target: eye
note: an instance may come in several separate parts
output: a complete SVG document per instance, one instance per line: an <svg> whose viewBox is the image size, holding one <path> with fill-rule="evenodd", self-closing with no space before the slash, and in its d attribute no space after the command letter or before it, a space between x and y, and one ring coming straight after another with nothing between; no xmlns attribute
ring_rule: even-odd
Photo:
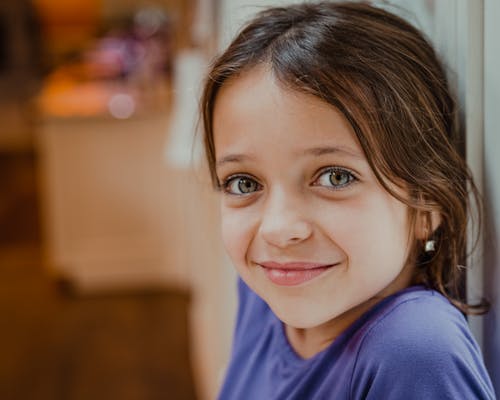
<svg viewBox="0 0 500 400"><path fill-rule="evenodd" d="M254 179L248 176L244 175L238 175L236 176L232 176L227 179L223 182L221 186L223 190L227 193L237 195L247 195L255 192L261 189L261 185Z"/></svg>
<svg viewBox="0 0 500 400"><path fill-rule="evenodd" d="M330 167L325 170L323 170L313 184L315 186L320 186L327 187L335 189L341 189L349 185L357 179L352 172L346 169L337 167Z"/></svg>

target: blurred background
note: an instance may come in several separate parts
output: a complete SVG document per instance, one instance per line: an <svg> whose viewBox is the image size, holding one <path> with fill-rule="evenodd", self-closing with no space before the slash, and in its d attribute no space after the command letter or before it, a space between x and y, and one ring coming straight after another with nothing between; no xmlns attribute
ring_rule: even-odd
<svg viewBox="0 0 500 400"><path fill-rule="evenodd" d="M209 284L225 272L218 237L216 206L196 148L193 144L199 83L209 57L216 51L216 1L142 0L2 0L0 10L0 399L185 399L212 398L231 337L216 337L216 328L233 314L229 305L228 312L215 315L214 305L227 302Z"/></svg>
<svg viewBox="0 0 500 400"><path fill-rule="evenodd" d="M229 355L236 303L235 276L219 240L217 199L211 189L201 153L197 120L200 85L210 60L229 40L245 20L263 6L295 2L281 0L1 0L0 11L0 399L214 399ZM468 293L472 300L486 294L495 305L488 318L470 318L471 326L482 347L497 390L500 380L500 323L497 318L499 277L497 235L500 225L500 165L494 149L500 150L498 103L500 99L498 24L500 4L494 0L467 2L459 0L397 0L375 2L392 7L427 33L449 66L451 80L463 105L464 139L468 159L485 196L487 217L490 227L468 277Z"/></svg>

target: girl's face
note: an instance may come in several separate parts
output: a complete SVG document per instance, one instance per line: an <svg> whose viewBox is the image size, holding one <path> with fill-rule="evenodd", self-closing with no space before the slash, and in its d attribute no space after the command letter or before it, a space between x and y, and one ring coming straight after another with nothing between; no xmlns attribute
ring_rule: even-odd
<svg viewBox="0 0 500 400"><path fill-rule="evenodd" d="M312 96L280 88L265 67L258 67L224 84L217 96L214 113L214 135L217 175L222 188L221 207L223 241L229 255L243 280L266 301L278 317L289 326L297 328L313 328L348 316L357 317L373 302L409 285L412 268L405 267L409 236L408 208L384 190L375 177L347 120L333 107Z"/></svg>

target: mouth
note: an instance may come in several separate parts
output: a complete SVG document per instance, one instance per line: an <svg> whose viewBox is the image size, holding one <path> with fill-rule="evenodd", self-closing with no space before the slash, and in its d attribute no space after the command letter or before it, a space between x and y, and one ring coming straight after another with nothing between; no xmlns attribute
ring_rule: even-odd
<svg viewBox="0 0 500 400"><path fill-rule="evenodd" d="M275 284L281 286L296 286L307 282L321 275L336 266L339 263L331 264L308 263L296 262L287 263L265 262L263 263L257 263L263 270L269 280Z"/></svg>

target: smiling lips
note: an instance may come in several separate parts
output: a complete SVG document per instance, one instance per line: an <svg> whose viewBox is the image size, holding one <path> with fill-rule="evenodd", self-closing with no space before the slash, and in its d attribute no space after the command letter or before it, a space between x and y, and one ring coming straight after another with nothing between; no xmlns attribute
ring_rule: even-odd
<svg viewBox="0 0 500 400"><path fill-rule="evenodd" d="M337 264L326 264L294 262L281 264L282 263L270 262L258 263L263 268L266 275L273 283L282 286L295 286L306 282L318 276Z"/></svg>

